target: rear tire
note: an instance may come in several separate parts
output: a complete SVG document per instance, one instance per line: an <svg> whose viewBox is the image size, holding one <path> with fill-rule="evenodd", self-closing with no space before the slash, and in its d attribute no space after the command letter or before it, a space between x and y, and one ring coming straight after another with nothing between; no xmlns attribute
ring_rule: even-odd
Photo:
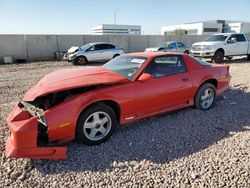
<svg viewBox="0 0 250 188"><path fill-rule="evenodd" d="M247 60L250 61L250 54L247 55Z"/></svg>
<svg viewBox="0 0 250 188"><path fill-rule="evenodd" d="M221 50L217 50L219 51L216 51L214 55L212 60L216 63L222 63L224 58L224 52Z"/></svg>
<svg viewBox="0 0 250 188"><path fill-rule="evenodd" d="M216 89L214 85L210 83L206 83L201 86L196 94L194 101L195 105L196 108L203 111L211 109L214 106L216 98Z"/></svg>
<svg viewBox="0 0 250 188"><path fill-rule="evenodd" d="M81 56L77 57L73 62L73 64L78 65L83 65L87 63L88 62L86 58L87 57Z"/></svg>
<svg viewBox="0 0 250 188"><path fill-rule="evenodd" d="M231 56L226 56L227 59L230 60L234 57Z"/></svg>
<svg viewBox="0 0 250 188"><path fill-rule="evenodd" d="M109 139L115 129L118 125L117 119L115 113L112 108L102 103L97 103L86 109L80 116L77 123L76 132L76 139L81 143L88 145L97 145L102 143Z"/></svg>

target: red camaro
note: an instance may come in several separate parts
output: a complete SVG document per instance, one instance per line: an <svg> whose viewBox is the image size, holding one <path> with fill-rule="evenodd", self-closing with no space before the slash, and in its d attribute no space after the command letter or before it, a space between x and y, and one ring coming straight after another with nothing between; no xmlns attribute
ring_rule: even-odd
<svg viewBox="0 0 250 188"><path fill-rule="evenodd" d="M66 159L66 147L57 146L63 143L75 139L87 145L94 145L99 144L107 140L118 125L124 125L124 124L157 114L190 106L194 106L201 110L208 110L214 105L216 97L229 87L230 78L228 65L210 64L187 55L175 53L157 52L152 53L136 53L124 55L118 57L101 66L64 69L50 73L43 78L32 88L26 93L22 101L17 104L9 115L7 119L8 126L11 132L6 144L6 154L10 157L16 157L60 159Z"/></svg>

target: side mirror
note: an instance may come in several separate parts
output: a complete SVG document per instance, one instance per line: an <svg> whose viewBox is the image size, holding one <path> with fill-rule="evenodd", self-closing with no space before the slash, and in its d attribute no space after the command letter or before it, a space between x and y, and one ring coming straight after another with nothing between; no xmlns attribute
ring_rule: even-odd
<svg viewBox="0 0 250 188"><path fill-rule="evenodd" d="M236 43L237 42L236 38L232 38L228 40L228 43Z"/></svg>
<svg viewBox="0 0 250 188"><path fill-rule="evenodd" d="M151 77L152 79L152 75L148 73L144 73L139 77L138 81L145 81L150 79Z"/></svg>
<svg viewBox="0 0 250 188"><path fill-rule="evenodd" d="M232 38L231 41L231 43L236 43L237 42L236 38Z"/></svg>

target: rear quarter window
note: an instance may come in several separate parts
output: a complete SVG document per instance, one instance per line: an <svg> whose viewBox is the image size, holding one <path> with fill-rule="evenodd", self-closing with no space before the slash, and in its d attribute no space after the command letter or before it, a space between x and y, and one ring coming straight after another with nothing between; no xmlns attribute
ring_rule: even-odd
<svg viewBox="0 0 250 188"><path fill-rule="evenodd" d="M212 66L212 64L197 58L190 56L196 63L204 66Z"/></svg>

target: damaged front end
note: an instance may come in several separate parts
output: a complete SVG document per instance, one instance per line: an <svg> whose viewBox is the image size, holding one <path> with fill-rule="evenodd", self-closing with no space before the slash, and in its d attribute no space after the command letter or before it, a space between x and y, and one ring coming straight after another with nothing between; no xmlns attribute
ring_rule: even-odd
<svg viewBox="0 0 250 188"><path fill-rule="evenodd" d="M30 115L31 117L35 117L37 118L38 128L38 134L37 145L40 146L44 146L48 145L48 127L46 119L44 110L42 108L36 107L36 106L24 101L21 101L18 106L25 111L27 111Z"/></svg>
<svg viewBox="0 0 250 188"><path fill-rule="evenodd" d="M103 87L104 86L88 86L90 87L79 88L47 94L47 95L38 97L31 101L22 101L17 104L7 118L7 123L11 133L6 145L6 154L8 157L29 158L52 159L66 159L66 147L52 147L69 141L74 139L75 135L75 127L79 111L77 107L79 103L77 99L80 94L92 90Z"/></svg>
<svg viewBox="0 0 250 188"><path fill-rule="evenodd" d="M66 147L50 147L48 140L48 127L46 119L44 110L33 105L27 102L21 101L18 105L17 104L9 115L7 119L7 123L11 133L7 141L6 146L6 153L7 157L28 158L51 159L66 159L66 154L67 150Z"/></svg>
<svg viewBox="0 0 250 188"><path fill-rule="evenodd" d="M92 98L92 94L86 94L90 92L117 84L128 82L128 79L114 72L108 70L102 67L83 67L85 68L71 69L63 69L50 73L44 77L25 94L22 101L16 105L7 118L7 123L11 133L6 144L6 154L8 157L29 158L52 159L66 159L66 147L57 147L58 145L75 139L75 130L78 118L80 114ZM81 97L84 92L85 97Z"/></svg>

